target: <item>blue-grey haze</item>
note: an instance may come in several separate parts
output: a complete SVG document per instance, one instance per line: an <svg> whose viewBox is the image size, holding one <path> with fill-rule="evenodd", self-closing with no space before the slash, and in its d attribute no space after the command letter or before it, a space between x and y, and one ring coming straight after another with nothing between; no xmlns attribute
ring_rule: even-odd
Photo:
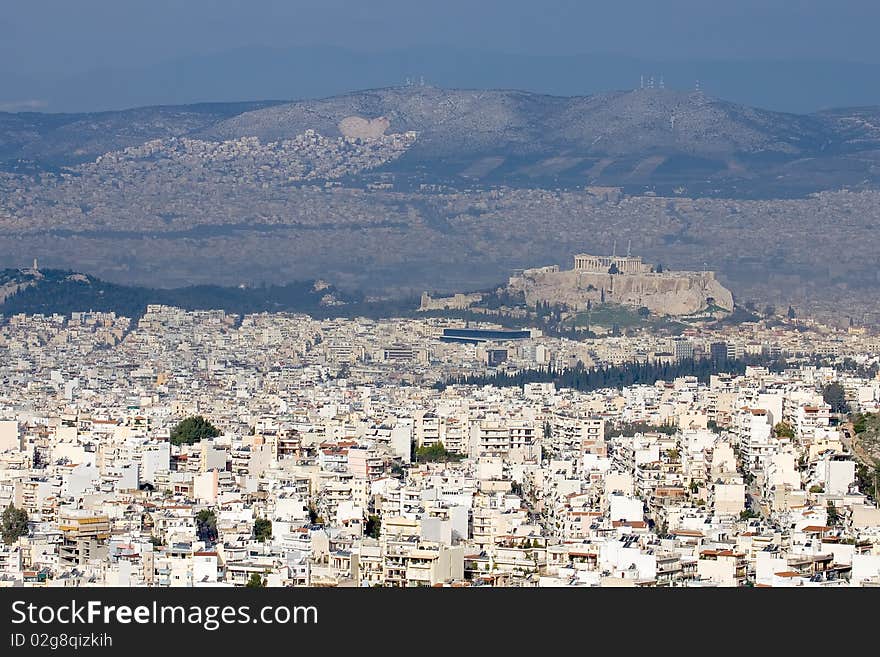
<svg viewBox="0 0 880 657"><path fill-rule="evenodd" d="M4 0L0 21L0 110L86 111L143 105L266 98L305 98L329 95L353 89L401 84L408 77L443 86L513 88L565 95L638 87L641 74L674 88L691 89L698 81L706 91L728 99L772 109L806 112L826 107L880 103L880 41L874 37L880 18L880 3L863 0L836 1L740 0L733 2L697 0L623 0L615 3L568 0L447 0L441 3L410 0L149 0Z"/></svg>

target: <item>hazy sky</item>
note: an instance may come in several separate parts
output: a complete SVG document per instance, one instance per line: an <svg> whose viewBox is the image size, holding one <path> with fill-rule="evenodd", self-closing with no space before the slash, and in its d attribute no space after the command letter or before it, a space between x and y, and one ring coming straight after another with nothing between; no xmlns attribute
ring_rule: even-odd
<svg viewBox="0 0 880 657"><path fill-rule="evenodd" d="M875 0L624 0L593 2L582 0L449 0L424 2L413 0L3 0L0 15L0 70L25 74L44 71L77 73L97 68L143 66L178 57L210 53L245 46L333 45L366 50L432 45L487 49L524 54L614 53L653 59L676 58L828 59L874 63L880 60L880 40L875 37L880 18L880 3Z"/></svg>
<svg viewBox="0 0 880 657"><path fill-rule="evenodd" d="M878 0L463 0L15 0L0 0L0 111L80 111L210 101L321 97L352 90L401 84L406 77L424 75L430 83L451 87L502 87L565 95L586 94L638 86L641 74L664 75L668 87L694 89L697 79L708 94L769 109L802 112L831 107L880 104L880 41L875 34L880 17Z"/></svg>

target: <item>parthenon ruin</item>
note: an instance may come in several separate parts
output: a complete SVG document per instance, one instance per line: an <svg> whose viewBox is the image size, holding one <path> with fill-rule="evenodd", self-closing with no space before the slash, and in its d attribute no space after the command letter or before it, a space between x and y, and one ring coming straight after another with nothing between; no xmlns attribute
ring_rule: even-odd
<svg viewBox="0 0 880 657"><path fill-rule="evenodd" d="M643 263L641 257L637 256L599 256L587 254L578 254L574 256L574 270L597 273L607 273L612 265L616 265L617 271L622 274L633 274L650 273L652 268L649 264Z"/></svg>

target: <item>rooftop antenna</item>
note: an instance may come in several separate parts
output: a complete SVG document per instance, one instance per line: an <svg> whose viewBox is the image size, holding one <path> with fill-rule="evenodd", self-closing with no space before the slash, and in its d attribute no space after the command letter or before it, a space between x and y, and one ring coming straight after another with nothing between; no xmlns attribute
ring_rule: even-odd
<svg viewBox="0 0 880 657"><path fill-rule="evenodd" d="M640 75L640 89L644 89L645 87L644 73L643 75Z"/></svg>
<svg viewBox="0 0 880 657"><path fill-rule="evenodd" d="M625 257L630 258L631 256L631 240L632 239L628 240L627 252L627 256Z"/></svg>

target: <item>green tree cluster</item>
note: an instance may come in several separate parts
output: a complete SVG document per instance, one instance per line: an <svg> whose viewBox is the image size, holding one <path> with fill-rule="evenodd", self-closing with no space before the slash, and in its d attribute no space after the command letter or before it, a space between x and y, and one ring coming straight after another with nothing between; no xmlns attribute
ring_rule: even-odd
<svg viewBox="0 0 880 657"><path fill-rule="evenodd" d="M441 440L431 445L418 447L416 450L416 460L422 462L443 462L455 459L455 455L447 450Z"/></svg>
<svg viewBox="0 0 880 657"><path fill-rule="evenodd" d="M823 400L831 407L831 413L845 413L849 411L849 406L845 397L845 391L842 385L836 382L831 382L822 389Z"/></svg>
<svg viewBox="0 0 880 657"><path fill-rule="evenodd" d="M786 422L778 422L773 428L775 435L780 438L794 438L795 436L794 431L790 424Z"/></svg>
<svg viewBox="0 0 880 657"><path fill-rule="evenodd" d="M833 502L829 500L827 504L827 521L829 526L835 526L839 524L840 519L840 515L835 506Z"/></svg>
<svg viewBox="0 0 880 657"><path fill-rule="evenodd" d="M381 520L378 515L370 514L368 517L365 527L364 534L374 539L379 539L381 532Z"/></svg>
<svg viewBox="0 0 880 657"><path fill-rule="evenodd" d="M863 463L857 463L856 470L856 481L860 492L874 497L875 503L880 504L880 473L880 460L878 460L872 468Z"/></svg>
<svg viewBox="0 0 880 657"><path fill-rule="evenodd" d="M0 312L5 316L21 313L56 313L65 315L88 308L98 312L110 312L136 319L142 316L148 304L159 304L191 310L219 309L241 315L272 311L305 312L317 318L341 316L360 317L398 317L418 303L418 298L408 295L377 301L367 301L363 294L353 291L344 293L333 287L317 289L314 280L295 281L284 285L272 285L229 287L214 285L198 285L172 289L137 287L114 284L89 276L89 282L69 280L74 271L45 269L39 285L28 286L0 303ZM323 296L330 293L348 302L339 306L322 305Z"/></svg>
<svg viewBox="0 0 880 657"><path fill-rule="evenodd" d="M852 418L853 429L856 434L864 433L868 427L868 421L874 417L874 414L866 414L858 413Z"/></svg>
<svg viewBox="0 0 880 657"><path fill-rule="evenodd" d="M255 539L260 542L264 542L272 536L272 521L264 518L259 518L255 520L253 531Z"/></svg>
<svg viewBox="0 0 880 657"><path fill-rule="evenodd" d="M313 503L310 503L308 510L309 516L309 520L310 524L315 525L323 525L324 521L323 517L318 513L317 508Z"/></svg>
<svg viewBox="0 0 880 657"><path fill-rule="evenodd" d="M246 587L251 588L260 588L266 586L266 582L262 576L258 573L252 573L247 583L246 582Z"/></svg>
<svg viewBox="0 0 880 657"><path fill-rule="evenodd" d="M502 370L491 374L450 377L444 382L437 382L433 387L441 390L450 385L462 385L506 387L516 386L521 387L527 383L552 382L559 388L567 388L583 391L589 391L607 388L619 388L640 384L652 385L659 380L668 381L685 376L696 376L700 382L708 383L712 374L723 373L742 375L748 365L765 366L772 371L783 371L788 365L784 359L761 355L721 362L708 359L684 359L671 363L631 363L619 366L587 367L581 362L572 367L557 369L551 366L546 368L521 369L512 374Z"/></svg>
<svg viewBox="0 0 880 657"><path fill-rule="evenodd" d="M196 517L197 529L197 535L199 539L208 543L213 543L217 541L218 537L216 514L213 510L207 509L203 509L197 513Z"/></svg>
<svg viewBox="0 0 880 657"><path fill-rule="evenodd" d="M175 426L170 435L172 444L177 445L194 443L204 439L212 438L220 435L220 431L202 416L195 416L184 419Z"/></svg>
<svg viewBox="0 0 880 657"><path fill-rule="evenodd" d="M8 507L3 511L1 524L2 526L2 539L5 544L11 544L18 540L18 537L27 536L29 531L28 524L28 516L26 510L16 508L11 502Z"/></svg>

